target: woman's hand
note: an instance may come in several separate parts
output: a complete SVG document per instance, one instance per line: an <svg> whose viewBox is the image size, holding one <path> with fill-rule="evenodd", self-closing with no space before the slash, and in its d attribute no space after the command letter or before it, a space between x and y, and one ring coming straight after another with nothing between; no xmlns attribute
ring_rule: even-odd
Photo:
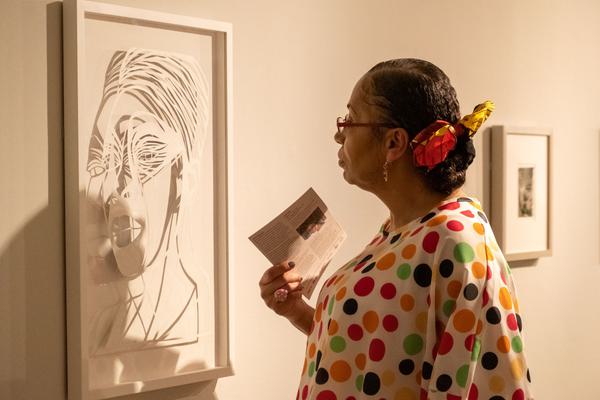
<svg viewBox="0 0 600 400"><path fill-rule="evenodd" d="M301 276L291 271L295 266L294 262L286 262L271 267L266 270L259 282L262 297L267 306L277 313L289 319L294 318L296 313L300 311L299 303L304 303L301 297L302 293Z"/></svg>

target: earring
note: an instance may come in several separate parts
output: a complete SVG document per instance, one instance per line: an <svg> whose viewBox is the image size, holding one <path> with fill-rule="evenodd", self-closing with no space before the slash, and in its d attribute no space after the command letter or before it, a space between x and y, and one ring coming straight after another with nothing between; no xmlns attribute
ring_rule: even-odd
<svg viewBox="0 0 600 400"><path fill-rule="evenodd" d="M383 166L383 177L385 182L388 182L389 177L389 173L388 169L390 165L390 162L388 161L386 161Z"/></svg>

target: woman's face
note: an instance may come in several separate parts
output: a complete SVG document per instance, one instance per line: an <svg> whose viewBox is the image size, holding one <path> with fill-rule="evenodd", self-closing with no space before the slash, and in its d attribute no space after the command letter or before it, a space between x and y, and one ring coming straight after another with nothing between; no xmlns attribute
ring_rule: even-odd
<svg viewBox="0 0 600 400"><path fill-rule="evenodd" d="M376 137L372 127L345 127L340 133L336 133L334 139L341 147L338 152L339 164L343 171L344 178L347 182L368 190L377 182L382 179L382 167L385 161L385 154L383 142ZM348 113L347 122L364 123L374 123L378 122L375 108L365 102L364 77L357 82L352 92L348 105Z"/></svg>

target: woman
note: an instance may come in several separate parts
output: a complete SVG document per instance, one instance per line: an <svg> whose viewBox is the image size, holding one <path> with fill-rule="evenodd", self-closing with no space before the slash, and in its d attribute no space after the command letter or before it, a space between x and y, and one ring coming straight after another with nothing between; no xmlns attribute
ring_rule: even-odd
<svg viewBox="0 0 600 400"><path fill-rule="evenodd" d="M293 262L273 266L266 271L260 282L261 294L267 305L308 335L306 354L297 399L340 400L369 398L394 400L405 399L453 400L458 399L531 399L529 371L524 356L519 309L509 268L499 248L479 202L462 191L467 168L475 157L472 136L494 108L490 101L477 106L474 113L461 118L455 91L446 75L430 62L413 59L400 59L379 63L361 78L352 92L346 118L339 120L335 141L341 145L338 157L346 181L374 194L390 209L390 216L363 251L333 274L324 284L314 310L301 297L301 278L292 272Z"/></svg>

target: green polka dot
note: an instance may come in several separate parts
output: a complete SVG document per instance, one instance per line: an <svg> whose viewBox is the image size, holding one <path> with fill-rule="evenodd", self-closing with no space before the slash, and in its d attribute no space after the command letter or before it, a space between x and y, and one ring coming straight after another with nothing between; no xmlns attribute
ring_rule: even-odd
<svg viewBox="0 0 600 400"><path fill-rule="evenodd" d="M423 346L423 340L421 336L417 334L411 334L404 339L403 345L405 352L409 355L416 355L422 350Z"/></svg>
<svg viewBox="0 0 600 400"><path fill-rule="evenodd" d="M467 243L463 242L457 244L454 249L454 258L458 261L463 263L467 263L471 262L474 258L474 252L472 247Z"/></svg>
<svg viewBox="0 0 600 400"><path fill-rule="evenodd" d="M474 345L473 348L471 355L471 361L476 361L478 358L480 351L481 347L481 343L479 339L475 339Z"/></svg>
<svg viewBox="0 0 600 400"><path fill-rule="evenodd" d="M455 309L456 305L456 304L455 300L447 300L443 305L443 312L446 317L450 317L450 316Z"/></svg>
<svg viewBox="0 0 600 400"><path fill-rule="evenodd" d="M329 302L328 309L328 314L330 317L332 313L335 300L335 296L332 296Z"/></svg>
<svg viewBox="0 0 600 400"><path fill-rule="evenodd" d="M364 376L362 375L358 375L355 381L355 383L356 387L359 392L362 392L364 380Z"/></svg>
<svg viewBox="0 0 600 400"><path fill-rule="evenodd" d="M521 338L518 336L517 336L513 338L511 342L511 346L514 352L518 353L522 352L523 348L523 344Z"/></svg>
<svg viewBox="0 0 600 400"><path fill-rule="evenodd" d="M456 381L459 386L463 388L465 388L467 382L469 370L469 365L465 364L458 369L456 373Z"/></svg>
<svg viewBox="0 0 600 400"><path fill-rule="evenodd" d="M411 267L409 264L405 263L401 265L400 265L397 270L397 275L400 279L404 280L408 279L411 275Z"/></svg>
<svg viewBox="0 0 600 400"><path fill-rule="evenodd" d="M351 262L345 267L343 268L346 270L352 268L357 265L357 261L353 261Z"/></svg>
<svg viewBox="0 0 600 400"><path fill-rule="evenodd" d="M312 377L315 371L315 361L314 361L310 363L308 370L308 376L311 377Z"/></svg>
<svg viewBox="0 0 600 400"><path fill-rule="evenodd" d="M330 344L330 346L333 351L337 353L339 353L345 350L346 346L346 342L344 338L340 336L335 336L331 339Z"/></svg>

